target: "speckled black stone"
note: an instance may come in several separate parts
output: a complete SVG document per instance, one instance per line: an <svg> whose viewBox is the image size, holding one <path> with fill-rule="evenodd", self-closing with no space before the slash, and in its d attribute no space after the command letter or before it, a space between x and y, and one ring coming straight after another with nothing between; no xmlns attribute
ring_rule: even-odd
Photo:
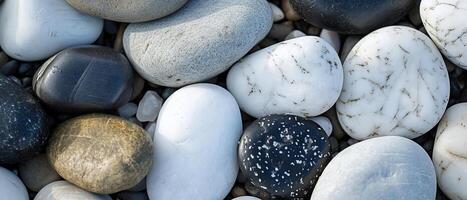
<svg viewBox="0 0 467 200"><path fill-rule="evenodd" d="M29 159L40 152L46 142L48 132L46 115L43 111L39 103L35 100L33 96L22 89L21 86L8 79L8 78L0 74L0 164L14 164Z"/></svg>
<svg viewBox="0 0 467 200"><path fill-rule="evenodd" d="M305 21L315 26L346 34L365 34L384 26L393 24L397 22L405 16L415 4L415 0L289 0L292 6Z"/></svg>
<svg viewBox="0 0 467 200"><path fill-rule="evenodd" d="M115 109L129 101L131 97L133 89L133 72L130 63L124 55L106 47L94 46L83 46L66 49L50 59L36 72L33 82L33 88L39 98L49 107L57 111L71 113L93 112L111 110Z"/></svg>
<svg viewBox="0 0 467 200"><path fill-rule="evenodd" d="M285 198L295 198L306 197L311 191L319 176L330 158L330 146L325 132L318 124L300 117L292 115L269 115L255 121L246 128L240 142L239 151L240 168L254 186L264 190L273 195Z"/></svg>

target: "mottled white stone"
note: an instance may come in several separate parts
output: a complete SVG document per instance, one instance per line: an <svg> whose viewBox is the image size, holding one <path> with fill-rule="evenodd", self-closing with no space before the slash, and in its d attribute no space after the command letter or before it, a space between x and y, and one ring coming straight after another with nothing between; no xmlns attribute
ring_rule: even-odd
<svg viewBox="0 0 467 200"><path fill-rule="evenodd" d="M320 34L320 37L329 43L336 51L337 52L339 52L341 47L341 42L340 37L338 33L330 30L324 29L323 29Z"/></svg>
<svg viewBox="0 0 467 200"><path fill-rule="evenodd" d="M29 198L26 188L20 179L12 172L2 167L0 167L0 200L28 200Z"/></svg>
<svg viewBox="0 0 467 200"><path fill-rule="evenodd" d="M331 121L326 117L322 116L317 116L319 117L315 117L311 118L311 120L318 124L324 130L328 137L332 134L332 131L333 129Z"/></svg>
<svg viewBox="0 0 467 200"><path fill-rule="evenodd" d="M466 146L467 142L467 103L461 103L453 106L448 109L439 124L433 150L433 161L436 170L439 186L446 195L452 199L467 199L467 150Z"/></svg>
<svg viewBox="0 0 467 200"><path fill-rule="evenodd" d="M467 24L466 20L467 12L467 0L422 0L420 6L420 13L424 27L434 42L445 56L452 62L462 68L467 69Z"/></svg>
<svg viewBox="0 0 467 200"><path fill-rule="evenodd" d="M429 157L422 147L410 140L399 136L386 136L363 141L346 148L334 157L322 173L313 191L311 200L394 200L398 199L411 200L434 200L436 195L436 177L433 165Z"/></svg>
<svg viewBox="0 0 467 200"><path fill-rule="evenodd" d="M436 47L427 36L412 28L401 26L393 26L380 29L364 37L351 51L344 63L344 86L336 107L340 123L345 131L353 138L360 140L387 135L395 135L414 138L424 134L434 127L442 117L448 103L450 87L449 79L446 67L442 57Z"/></svg>
<svg viewBox="0 0 467 200"><path fill-rule="evenodd" d="M238 173L237 145L242 132L242 123L240 111L235 100L229 92L218 86L211 84L195 84L180 89L170 96L163 106L157 121L157 125L154 137L154 164L147 178L147 189L150 199L164 200L181 199L200 200L223 199L227 196L234 184Z"/></svg>
<svg viewBox="0 0 467 200"><path fill-rule="evenodd" d="M35 61L45 59L66 48L73 46L93 43L99 36L102 30L104 20L89 16L78 11L73 8L64 0L4 0L0 8L0 46L9 56L21 61Z"/></svg>
<svg viewBox="0 0 467 200"><path fill-rule="evenodd" d="M51 183L47 185L39 191L39 193L35 196L34 200L111 200L112 198L107 195L100 195L88 192L66 181L57 181Z"/></svg>
<svg viewBox="0 0 467 200"><path fill-rule="evenodd" d="M306 117L319 115L326 111L333 106L339 96L342 88L343 78L343 72L341 63L337 54L329 44L320 38L313 36L306 36L282 42L258 51L248 56L233 66L228 75L227 80L227 86L229 90L235 97L243 111L257 118L271 114L282 114L287 113Z"/></svg>
<svg viewBox="0 0 467 200"><path fill-rule="evenodd" d="M137 119L142 122L155 121L159 113L162 106L163 100L155 91L150 91L150 90L145 93L145 94L139 103L136 115Z"/></svg>

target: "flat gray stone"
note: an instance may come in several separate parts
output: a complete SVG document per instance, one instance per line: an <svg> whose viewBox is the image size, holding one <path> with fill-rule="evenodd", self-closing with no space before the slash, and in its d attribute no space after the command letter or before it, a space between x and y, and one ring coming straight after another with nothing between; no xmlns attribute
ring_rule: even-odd
<svg viewBox="0 0 467 200"><path fill-rule="evenodd" d="M179 11L165 18L146 23L130 24L125 31L123 40L125 52L135 68L143 78L155 84L164 86L177 87L209 79L225 71L234 63L242 57L261 40L267 35L272 25L272 17L271 8L266 0L191 0Z"/></svg>

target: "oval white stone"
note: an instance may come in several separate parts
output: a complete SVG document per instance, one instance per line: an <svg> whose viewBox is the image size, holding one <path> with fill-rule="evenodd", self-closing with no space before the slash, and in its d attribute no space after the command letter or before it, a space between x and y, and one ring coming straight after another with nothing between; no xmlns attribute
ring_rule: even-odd
<svg viewBox="0 0 467 200"><path fill-rule="evenodd" d="M246 57L233 66L228 75L227 80L227 86L230 92L234 95L243 111L257 118L272 114L282 114L287 113L305 117L320 115L332 107L337 100L342 89L343 77L342 65L336 52L329 44L322 39L314 36L307 36L293 39L282 42L258 51Z"/></svg>
<svg viewBox="0 0 467 200"><path fill-rule="evenodd" d="M240 111L235 100L229 92L218 86L210 84L195 84L180 89L170 96L164 104L158 117L154 140L154 164L147 178L147 188L150 199L167 200L175 199L208 200L223 199L234 185L238 171L237 144L242 132L242 124Z"/></svg>
<svg viewBox="0 0 467 200"><path fill-rule="evenodd" d="M467 1L463 0L422 0L420 6L420 15L425 28L434 42L445 56L452 62L462 68L467 69L467 25L466 21L467 11Z"/></svg>
<svg viewBox="0 0 467 200"><path fill-rule="evenodd" d="M461 103L453 106L448 109L438 126L438 128L433 150L433 160L437 175L439 186L446 195L452 199L467 199L467 149L465 145L467 142L467 103Z"/></svg>
<svg viewBox="0 0 467 200"><path fill-rule="evenodd" d="M93 43L99 36L103 27L103 20L81 13L73 8L65 0L4 0L0 9L0 46L9 56L21 61L35 61L45 59L66 48L77 45Z"/></svg>
<svg viewBox="0 0 467 200"><path fill-rule="evenodd" d="M33 200L111 200L112 198L107 195L100 195L88 192L66 181L57 181L49 184L42 188Z"/></svg>
<svg viewBox="0 0 467 200"><path fill-rule="evenodd" d="M12 172L2 167L0 167L0 199L5 200L28 200L29 198L26 188L20 179Z"/></svg>
<svg viewBox="0 0 467 200"><path fill-rule="evenodd" d="M429 157L422 147L410 140L399 136L385 136L366 140L353 145L343 150L335 157L331 161L326 167L319 179L313 191L311 200L341 200L384 199L391 200L395 199L426 200L434 200L436 195L436 179L433 165Z"/></svg>
<svg viewBox="0 0 467 200"><path fill-rule="evenodd" d="M339 120L344 130L353 138L361 140L379 136L390 135L403 136L409 138L415 138L427 132L437 124L446 109L449 97L450 84L447 70L441 55L429 38L422 33L412 28L401 26L393 26L380 29L364 37L350 52L344 63L344 87L336 106Z"/></svg>

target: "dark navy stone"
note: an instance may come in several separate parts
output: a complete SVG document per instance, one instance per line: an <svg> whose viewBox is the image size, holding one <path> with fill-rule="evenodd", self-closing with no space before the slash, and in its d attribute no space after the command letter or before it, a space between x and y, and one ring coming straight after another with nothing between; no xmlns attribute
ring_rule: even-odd
<svg viewBox="0 0 467 200"><path fill-rule="evenodd" d="M396 23L408 13L415 4L415 0L290 0L290 3L300 16L307 22L315 26L346 34L363 34L368 33L378 28Z"/></svg>
<svg viewBox="0 0 467 200"><path fill-rule="evenodd" d="M269 115L255 121L246 128L240 142L239 153L240 166L241 170L249 179L253 185L273 195L285 198L301 198L310 194L311 190L325 166L330 158L330 146L325 132L318 124L300 117L292 115Z"/></svg>
<svg viewBox="0 0 467 200"><path fill-rule="evenodd" d="M0 164L14 164L28 159L39 153L46 142L47 138L47 118L40 105L33 97L33 96L22 89L21 86L8 79L8 78L0 74Z"/></svg>
<svg viewBox="0 0 467 200"><path fill-rule="evenodd" d="M93 112L112 110L117 108L125 104L130 100L133 90L133 72L128 60L124 55L106 47L94 46L81 46L64 50L48 60L35 74L33 82L33 87L35 92L42 102L57 111L70 113Z"/></svg>

